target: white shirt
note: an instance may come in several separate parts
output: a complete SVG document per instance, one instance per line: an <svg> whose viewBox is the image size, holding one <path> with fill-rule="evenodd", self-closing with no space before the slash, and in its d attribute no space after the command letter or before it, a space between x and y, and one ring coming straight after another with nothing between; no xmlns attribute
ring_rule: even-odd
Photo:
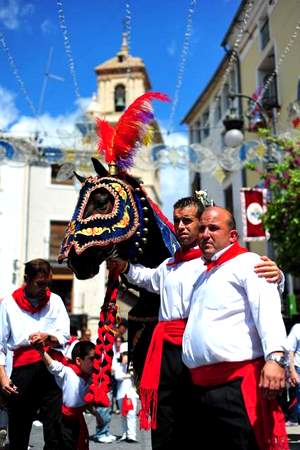
<svg viewBox="0 0 300 450"><path fill-rule="evenodd" d="M151 292L160 294L160 298L159 321L166 321L184 319L188 317L190 308L190 301L192 289L195 282L205 267L201 258L197 258L192 260L169 266L166 264L175 260L172 257L164 261L155 269L147 268L141 265L134 265L130 264L128 273L126 275L128 281Z"/></svg>
<svg viewBox="0 0 300 450"><path fill-rule="evenodd" d="M62 300L57 294L51 293L49 301L45 307L38 312L34 313L27 312L20 308L12 296L5 297L0 304L0 365L5 365L7 350L14 350L20 347L26 346L30 346L28 339L31 334L37 332L43 332L55 336L60 344L63 345L68 341L70 330L70 321L64 304Z"/></svg>
<svg viewBox="0 0 300 450"><path fill-rule="evenodd" d="M220 266L208 272L203 272L196 282L192 293L190 314L183 338L183 361L190 368L226 361L238 361L251 360L274 351L282 351L286 336L285 327L281 315L281 303L277 285L268 283L254 273L254 267L260 260L259 256L250 252L239 255Z"/></svg>
<svg viewBox="0 0 300 450"><path fill-rule="evenodd" d="M71 368L65 365L58 361L53 361L48 368L49 372L53 374L58 385L62 389L63 399L63 405L70 407L79 407L85 405L84 397L89 387L89 380L88 382L81 377L76 374Z"/></svg>
<svg viewBox="0 0 300 450"><path fill-rule="evenodd" d="M139 397L134 386L133 378L127 371L127 364L123 364L119 362L115 362L113 368L114 372L114 376L117 381L117 392L116 399L118 400L124 398L126 394L127 397L133 399Z"/></svg>
<svg viewBox="0 0 300 450"><path fill-rule="evenodd" d="M292 328L287 338L286 343L286 347L287 351L295 353L294 354L294 365L300 368L300 324L295 324Z"/></svg>

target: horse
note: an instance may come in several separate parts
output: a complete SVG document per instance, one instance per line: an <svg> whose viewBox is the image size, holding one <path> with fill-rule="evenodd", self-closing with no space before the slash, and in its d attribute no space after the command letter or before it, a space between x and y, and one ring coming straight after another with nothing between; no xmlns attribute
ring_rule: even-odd
<svg viewBox="0 0 300 450"><path fill-rule="evenodd" d="M104 154L108 167L108 171L98 159L92 158L93 165L97 175L85 178L75 173L82 186L73 216L67 228L59 257L59 262L67 259L68 265L78 278L83 280L93 277L98 273L100 264L109 258L117 255L133 263L139 263L150 268L156 267L165 259L174 254L179 245L176 239L173 227L158 207L148 196L141 182L128 173L128 168L133 167L133 156L142 145L149 143L152 131L151 126L154 117L151 103L154 99L164 101L169 100L164 94L148 92L135 100L121 116L115 128L104 120L97 120L97 131L100 139L98 150ZM120 273L109 272L107 291L101 308L93 376L89 396L86 401L105 405L109 404L107 395L110 383L110 370L113 353L114 329L117 314L116 301ZM141 377L147 348L158 319L159 301L158 295L139 289L139 300L128 314L128 330L129 354L137 380Z"/></svg>
<svg viewBox="0 0 300 450"><path fill-rule="evenodd" d="M150 268L156 267L165 259L173 255L178 246L172 225L156 205L148 196L141 182L135 178L126 174L111 176L98 159L92 158L93 165L97 175L84 178L75 174L82 185L75 211L66 231L59 258L60 263L67 258L67 263L78 279L82 280L94 277L99 271L99 265L113 255L117 255L133 263L138 263ZM151 337L153 329L157 321L159 305L159 296L140 289L138 302L130 311L128 316L129 328L129 340L131 344L131 356L135 371L139 378L143 366L144 358L144 350Z"/></svg>

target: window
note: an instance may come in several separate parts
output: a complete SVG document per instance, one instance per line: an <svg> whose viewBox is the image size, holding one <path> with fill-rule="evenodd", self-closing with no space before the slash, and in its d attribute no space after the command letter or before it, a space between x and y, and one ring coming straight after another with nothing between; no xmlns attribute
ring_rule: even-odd
<svg viewBox="0 0 300 450"><path fill-rule="evenodd" d="M194 143L201 143L202 138L201 129L201 122L200 120L195 123L194 134Z"/></svg>
<svg viewBox="0 0 300 450"><path fill-rule="evenodd" d="M207 109L203 114L202 120L203 126L203 138L204 138L208 137L210 133L209 118L209 109Z"/></svg>
<svg viewBox="0 0 300 450"><path fill-rule="evenodd" d="M225 112L229 109L230 105L229 94L229 86L227 83L224 85L223 92L223 111Z"/></svg>
<svg viewBox="0 0 300 450"><path fill-rule="evenodd" d="M231 184L224 190L224 194L225 208L228 209L233 215L233 193L232 184Z"/></svg>
<svg viewBox="0 0 300 450"><path fill-rule="evenodd" d="M52 166L51 164L51 184L68 185L73 185L73 172L69 178L63 180L57 179L57 175L62 166L62 165L57 164L53 164Z"/></svg>
<svg viewBox="0 0 300 450"><path fill-rule="evenodd" d="M274 74L272 79L268 86L263 95L262 102L263 107L268 110L278 106L277 85L277 83L276 74ZM263 81L263 86L271 76L271 73L269 73L264 76Z"/></svg>
<svg viewBox="0 0 300 450"><path fill-rule="evenodd" d="M260 31L261 49L262 50L264 49L270 40L269 21L269 20L267 17L262 24Z"/></svg>
<svg viewBox="0 0 300 450"><path fill-rule="evenodd" d="M126 105L126 101L125 86L120 84L116 86L114 95L115 109L116 112L120 112L125 110Z"/></svg>
<svg viewBox="0 0 300 450"><path fill-rule="evenodd" d="M52 268L53 276L51 284L51 291L61 296L64 303L68 312L71 312L72 308L73 290L73 275L70 269L66 265L57 263L57 257L59 253L61 244L63 240L68 222L66 221L50 221L50 235L49 258Z"/></svg>
<svg viewBox="0 0 300 450"><path fill-rule="evenodd" d="M221 119L222 115L222 109L221 98L220 96L216 96L215 99L215 106L216 104L214 115L214 122L215 126Z"/></svg>
<svg viewBox="0 0 300 450"><path fill-rule="evenodd" d="M63 240L68 223L67 221L51 221L50 224L50 241L49 256L50 260L52 260L57 261L57 257L60 251L60 247Z"/></svg>

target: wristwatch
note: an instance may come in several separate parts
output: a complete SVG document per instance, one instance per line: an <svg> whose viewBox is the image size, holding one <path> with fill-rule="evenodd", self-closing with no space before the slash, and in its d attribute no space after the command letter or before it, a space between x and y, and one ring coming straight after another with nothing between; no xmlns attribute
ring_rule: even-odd
<svg viewBox="0 0 300 450"><path fill-rule="evenodd" d="M283 355L279 355L274 353L270 353L266 358L266 361L274 361L278 364L283 368L285 368L288 366L288 362L285 356Z"/></svg>

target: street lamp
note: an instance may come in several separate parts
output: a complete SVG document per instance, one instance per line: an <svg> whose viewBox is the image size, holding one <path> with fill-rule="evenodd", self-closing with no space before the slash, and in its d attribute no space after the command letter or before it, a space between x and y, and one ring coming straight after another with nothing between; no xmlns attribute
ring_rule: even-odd
<svg viewBox="0 0 300 450"><path fill-rule="evenodd" d="M228 96L230 103L229 115L228 113L223 121L223 124L226 131L224 137L225 144L229 147L237 147L241 145L244 139L244 135L243 133L245 126L244 119L241 115L237 114L237 111L234 105L235 98L244 98L248 100L248 110L246 114L248 121L248 131L254 132L261 128L268 128L269 124L269 120L268 116L260 102L256 101L250 96L240 93L231 92Z"/></svg>

